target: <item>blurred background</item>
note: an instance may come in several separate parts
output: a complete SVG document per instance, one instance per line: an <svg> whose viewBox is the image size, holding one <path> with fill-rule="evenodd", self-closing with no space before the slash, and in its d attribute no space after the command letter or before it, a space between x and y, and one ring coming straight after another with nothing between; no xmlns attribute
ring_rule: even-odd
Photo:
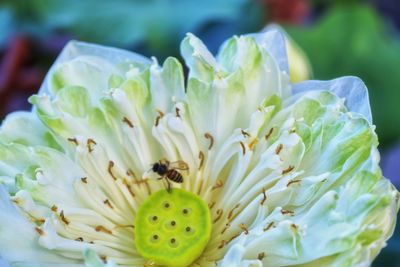
<svg viewBox="0 0 400 267"><path fill-rule="evenodd" d="M96 0L0 0L0 121L11 111L30 108L26 98L37 91L48 69L65 44L71 39L76 39L124 48L149 56L155 56L161 61L170 55L179 58L179 44L187 31L198 35L215 54L221 42L233 35L260 31L269 23L277 23L283 27L291 38L289 60L292 72L291 78L294 83L305 79L320 79L325 80L347 75L359 76L366 84L369 90L374 122L377 127L382 155L382 166L385 176L392 180L395 185L400 188L400 1L396 0L361 1L357 0L225 0L129 0L100 1ZM389 244L379 256L372 267L400 267L400 230L398 226Z"/></svg>

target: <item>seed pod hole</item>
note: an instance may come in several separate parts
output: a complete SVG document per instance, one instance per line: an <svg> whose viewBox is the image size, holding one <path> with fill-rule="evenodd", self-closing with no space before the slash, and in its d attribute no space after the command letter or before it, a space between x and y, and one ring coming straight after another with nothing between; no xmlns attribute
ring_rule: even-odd
<svg viewBox="0 0 400 267"><path fill-rule="evenodd" d="M195 232L193 228L189 226L187 226L186 228L185 226L184 233L187 235L191 235L195 233L193 232Z"/></svg>
<svg viewBox="0 0 400 267"><path fill-rule="evenodd" d="M189 216L191 213L191 209L189 208L186 208L182 209L182 214L185 216Z"/></svg>
<svg viewBox="0 0 400 267"><path fill-rule="evenodd" d="M152 235L150 242L151 241L153 243L155 243L159 241L160 239L158 235L156 234Z"/></svg>
<svg viewBox="0 0 400 267"><path fill-rule="evenodd" d="M170 209L171 205L170 203L166 201L166 203L165 201L162 205L164 209Z"/></svg>
<svg viewBox="0 0 400 267"><path fill-rule="evenodd" d="M176 229L177 223L175 220L168 220L170 221L166 221L165 224L164 229L168 230L172 230Z"/></svg>
<svg viewBox="0 0 400 267"><path fill-rule="evenodd" d="M158 216L154 215L150 216L149 219L150 223L154 223L153 224L158 222L159 219Z"/></svg>
<svg viewBox="0 0 400 267"><path fill-rule="evenodd" d="M178 247L179 243L178 245L178 242L176 238L172 238L169 240L169 244L170 246L175 248Z"/></svg>

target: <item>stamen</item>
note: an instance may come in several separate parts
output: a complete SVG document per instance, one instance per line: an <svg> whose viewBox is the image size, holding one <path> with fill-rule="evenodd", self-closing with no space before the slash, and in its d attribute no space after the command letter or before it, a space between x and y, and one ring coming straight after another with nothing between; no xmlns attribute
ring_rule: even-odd
<svg viewBox="0 0 400 267"><path fill-rule="evenodd" d="M114 163L113 161L109 161L108 170L108 172L114 180L117 180L117 177L113 174L112 169L114 167Z"/></svg>
<svg viewBox="0 0 400 267"><path fill-rule="evenodd" d="M203 152L201 151L199 151L199 155L198 157L200 161L198 169L199 171L202 167L204 162L204 157L205 157Z"/></svg>
<svg viewBox="0 0 400 267"><path fill-rule="evenodd" d="M265 258L265 252L262 252L258 254L257 259L261 261Z"/></svg>
<svg viewBox="0 0 400 267"><path fill-rule="evenodd" d="M210 189L213 190L220 188L224 185L224 182L222 180L218 180L216 184Z"/></svg>
<svg viewBox="0 0 400 267"><path fill-rule="evenodd" d="M164 113L161 111L157 109L156 110L159 114L156 118L155 124L156 128L159 124L160 119L164 116Z"/></svg>
<svg viewBox="0 0 400 267"><path fill-rule="evenodd" d="M253 149L258 142L258 138L254 138L250 143L249 146L250 150L254 150Z"/></svg>
<svg viewBox="0 0 400 267"><path fill-rule="evenodd" d="M251 135L242 129L241 128L241 132L244 137L251 137Z"/></svg>
<svg viewBox="0 0 400 267"><path fill-rule="evenodd" d="M79 144L76 138L68 138L67 140L72 143L74 143L77 147Z"/></svg>
<svg viewBox="0 0 400 267"><path fill-rule="evenodd" d="M281 212L283 215L290 214L292 217L294 215L294 211L286 210L282 209Z"/></svg>
<svg viewBox="0 0 400 267"><path fill-rule="evenodd" d="M133 191L131 186L125 178L123 181L124 186L125 185L129 192L132 196L133 197L135 197L135 193Z"/></svg>
<svg viewBox="0 0 400 267"><path fill-rule="evenodd" d="M261 200L260 205L264 205L264 204L267 199L266 191L264 187L262 190L263 195L263 199Z"/></svg>
<svg viewBox="0 0 400 267"><path fill-rule="evenodd" d="M81 237L79 237L74 240L76 241L82 242L85 240Z"/></svg>
<svg viewBox="0 0 400 267"><path fill-rule="evenodd" d="M214 141L214 140L213 136L209 133L206 133L204 134L205 138L210 140L210 143L208 148L209 150L213 147Z"/></svg>
<svg viewBox="0 0 400 267"><path fill-rule="evenodd" d="M86 184L87 184L87 177L83 177L82 179L81 177L81 181Z"/></svg>
<svg viewBox="0 0 400 267"><path fill-rule="evenodd" d="M43 236L44 235L44 231L40 228L39 227L35 227L36 232L41 236Z"/></svg>
<svg viewBox="0 0 400 267"><path fill-rule="evenodd" d="M112 229L125 228L130 228L135 229L135 226L133 225L117 225Z"/></svg>
<svg viewBox="0 0 400 267"><path fill-rule="evenodd" d="M223 211L222 209L218 209L216 212L217 216L214 220L213 222L214 224L222 217Z"/></svg>
<svg viewBox="0 0 400 267"><path fill-rule="evenodd" d="M51 208L51 209L53 212L57 212L58 208L56 205L53 205Z"/></svg>
<svg viewBox="0 0 400 267"><path fill-rule="evenodd" d="M155 124L155 126L156 128L159 124L159 122L162 117L161 116L157 116L156 119Z"/></svg>
<svg viewBox="0 0 400 267"><path fill-rule="evenodd" d="M164 116L164 113L158 109L156 109L156 112L159 113L159 116L162 117Z"/></svg>
<svg viewBox="0 0 400 267"><path fill-rule="evenodd" d="M243 230L245 234L246 235L250 234L249 233L247 226L243 223L241 223L240 225L239 223L239 228Z"/></svg>
<svg viewBox="0 0 400 267"><path fill-rule="evenodd" d="M136 181L137 177L136 174L130 169L129 168L126 172L127 176L133 177Z"/></svg>
<svg viewBox="0 0 400 267"><path fill-rule="evenodd" d="M60 217L63 222L67 225L69 225L70 221L69 223L69 219L68 221L67 219L64 215L64 212L63 209L60 213Z"/></svg>
<svg viewBox="0 0 400 267"><path fill-rule="evenodd" d="M242 148L243 155L247 154L246 153L246 149L244 143L241 141L240 140L240 144Z"/></svg>
<svg viewBox="0 0 400 267"><path fill-rule="evenodd" d="M134 128L134 126L132 122L126 117L125 118L124 116L122 121L127 124L130 128Z"/></svg>
<svg viewBox="0 0 400 267"><path fill-rule="evenodd" d="M237 233L236 235L232 236L230 240L229 239L227 243L229 243L236 238L241 235L241 232Z"/></svg>
<svg viewBox="0 0 400 267"><path fill-rule="evenodd" d="M221 234L224 234L226 230L230 228L231 224L229 223L227 223L224 228L221 232Z"/></svg>
<svg viewBox="0 0 400 267"><path fill-rule="evenodd" d="M213 208L216 203L214 200L213 202L209 203L208 206L210 210Z"/></svg>
<svg viewBox="0 0 400 267"><path fill-rule="evenodd" d="M289 166L288 168L283 170L282 173L282 175L284 175L288 173L294 169L294 166Z"/></svg>
<svg viewBox="0 0 400 267"><path fill-rule="evenodd" d="M21 199L17 198L12 198L12 202L13 202L17 205L21 205Z"/></svg>
<svg viewBox="0 0 400 267"><path fill-rule="evenodd" d="M267 226L263 228L264 233L266 231L267 231L274 226L275 223L274 222L270 222Z"/></svg>
<svg viewBox="0 0 400 267"><path fill-rule="evenodd" d="M113 231L109 230L103 226L99 225L100 226L96 226L95 229L97 232L103 232L111 235L113 233L111 232Z"/></svg>
<svg viewBox="0 0 400 267"><path fill-rule="evenodd" d="M224 241L226 240L221 240L221 243L218 247L218 249L222 249L228 242Z"/></svg>
<svg viewBox="0 0 400 267"><path fill-rule="evenodd" d="M272 134L274 129L275 128L271 128L267 134L266 133L265 137L266 142Z"/></svg>
<svg viewBox="0 0 400 267"><path fill-rule="evenodd" d="M180 118L180 112L179 114L180 110L180 109L176 107L175 110L176 114L177 115L175 116Z"/></svg>
<svg viewBox="0 0 400 267"><path fill-rule="evenodd" d="M283 148L283 144L279 144L276 149L275 152L278 156L279 154Z"/></svg>
<svg viewBox="0 0 400 267"><path fill-rule="evenodd" d="M110 199L107 199L102 202L107 205L112 209L114 208L110 201L108 200Z"/></svg>
<svg viewBox="0 0 400 267"><path fill-rule="evenodd" d="M239 203L235 205L230 211L227 218L229 220L232 218L234 210L238 208L239 208L240 204L241 203Z"/></svg>
<svg viewBox="0 0 400 267"><path fill-rule="evenodd" d="M89 138L87 141L87 147L90 154L92 152L94 148L93 147L94 145L98 145L97 144L93 139Z"/></svg>
<svg viewBox="0 0 400 267"><path fill-rule="evenodd" d="M103 255L104 256L100 256L100 258L103 262L104 263L106 264L107 262L107 257Z"/></svg>
<svg viewBox="0 0 400 267"><path fill-rule="evenodd" d="M152 193L151 188L148 182L148 179L145 179L144 181L145 187L146 185L148 195L151 195Z"/></svg>
<svg viewBox="0 0 400 267"><path fill-rule="evenodd" d="M299 179L292 179L294 180L290 180L287 184L287 188L288 187L292 184L301 182L301 180Z"/></svg>
<svg viewBox="0 0 400 267"><path fill-rule="evenodd" d="M200 179L200 184L198 188L197 194L200 195L203 188L204 182L204 180L202 179Z"/></svg>

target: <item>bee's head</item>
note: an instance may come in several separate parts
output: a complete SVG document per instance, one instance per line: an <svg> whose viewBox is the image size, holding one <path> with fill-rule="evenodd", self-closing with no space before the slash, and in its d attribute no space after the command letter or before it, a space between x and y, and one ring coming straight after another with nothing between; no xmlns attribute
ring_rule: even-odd
<svg viewBox="0 0 400 267"><path fill-rule="evenodd" d="M160 167L160 163L156 162L158 163L153 164L152 170L154 171L152 172L157 172L158 171Z"/></svg>

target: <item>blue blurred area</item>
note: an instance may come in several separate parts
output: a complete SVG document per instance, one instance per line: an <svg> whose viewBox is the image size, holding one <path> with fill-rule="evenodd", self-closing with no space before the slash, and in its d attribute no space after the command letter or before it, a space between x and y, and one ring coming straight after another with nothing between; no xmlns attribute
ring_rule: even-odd
<svg viewBox="0 0 400 267"><path fill-rule="evenodd" d="M120 0L109 1L87 0L83 1L77 0L35 0L31 1L9 0L3 0L3 6L0 14L3 18L0 22L0 29L3 34L0 40L0 46L4 44L6 38L16 32L24 33L38 40L44 40L53 34L62 34L76 39L127 48L143 50L146 54L158 56L176 55L179 42L184 36L186 32L192 32L205 34L221 24L230 26L219 32L225 35L234 33L238 34L256 28L260 25L260 19L261 9L247 0L209 0L195 1L191 0L183 1L171 0L167 1L157 0L140 1ZM245 17L239 15L243 13L248 13Z"/></svg>

